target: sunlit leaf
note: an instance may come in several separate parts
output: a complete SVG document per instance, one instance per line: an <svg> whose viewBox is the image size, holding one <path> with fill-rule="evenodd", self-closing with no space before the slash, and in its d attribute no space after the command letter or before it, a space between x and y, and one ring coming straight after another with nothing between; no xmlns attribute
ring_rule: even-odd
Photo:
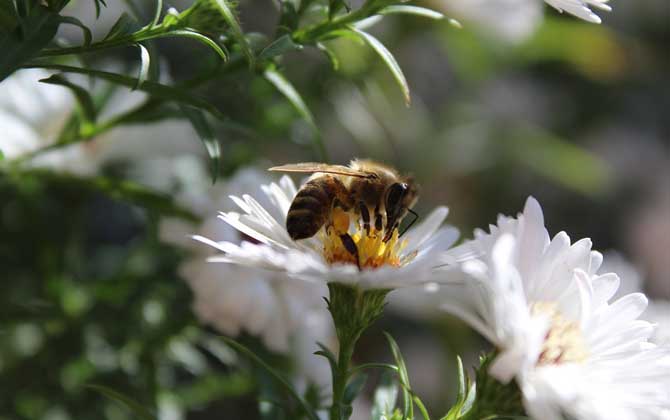
<svg viewBox="0 0 670 420"><path fill-rule="evenodd" d="M150 68L151 61L149 51L141 44L137 44L140 51L140 56L141 62L138 76L136 84L133 88L133 90L140 88L143 83L147 80Z"/></svg>
<svg viewBox="0 0 670 420"><path fill-rule="evenodd" d="M156 420L157 418L145 407L136 401L126 395L123 394L108 387L101 385L92 384L85 386L124 406L130 410L135 415L142 420Z"/></svg>
<svg viewBox="0 0 670 420"><path fill-rule="evenodd" d="M316 44L317 48L323 52L326 55L330 62L333 68L336 72L339 68L339 61L337 57L334 52L323 43L320 42Z"/></svg>
<svg viewBox="0 0 670 420"><path fill-rule="evenodd" d="M388 50L381 42L371 35L358 29L352 27L351 30L362 38L371 48L377 52L392 73L399 86L401 89L406 104L409 105L411 101L409 87L405 77L399 65L392 54Z"/></svg>
<svg viewBox="0 0 670 420"><path fill-rule="evenodd" d="M397 14L410 14L438 20L445 18L443 14L433 10L426 8L417 6L405 5L393 5L385 8L378 12L380 15Z"/></svg>

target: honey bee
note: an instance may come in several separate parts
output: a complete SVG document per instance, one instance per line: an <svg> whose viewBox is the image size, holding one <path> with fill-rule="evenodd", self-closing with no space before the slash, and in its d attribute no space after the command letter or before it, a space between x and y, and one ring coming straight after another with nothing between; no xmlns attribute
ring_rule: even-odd
<svg viewBox="0 0 670 420"><path fill-rule="evenodd" d="M334 165L322 163L300 163L271 167L269 171L308 173L314 173L300 189L292 202L287 215L286 228L293 241L312 237L325 225L327 229L336 228L345 248L357 258L356 244L348 233L349 219L339 220L333 214L339 209L346 213L352 213L362 222L362 226L369 235L373 226L375 232L383 235L383 241L387 242L408 212L415 216L413 223L418 216L411 209L418 199L418 187L411 176L401 176L394 168L369 160L352 160L348 166Z"/></svg>

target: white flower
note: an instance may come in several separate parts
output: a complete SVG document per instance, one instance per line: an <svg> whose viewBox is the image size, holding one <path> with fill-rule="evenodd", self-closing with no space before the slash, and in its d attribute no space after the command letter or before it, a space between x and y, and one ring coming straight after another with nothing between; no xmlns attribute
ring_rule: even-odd
<svg viewBox="0 0 670 420"><path fill-rule="evenodd" d="M594 23L601 23L600 17L594 13L590 8L591 7L606 11L610 11L612 10L610 6L606 4L609 0L545 0L545 2L555 8L560 12L564 11L589 22Z"/></svg>
<svg viewBox="0 0 670 420"><path fill-rule="evenodd" d="M256 169L243 169L228 181L220 181L212 187L210 179L206 178L207 188L200 182L191 183L197 190L179 193L176 200L204 218L199 227L176 220L166 219L161 222L161 236L164 240L190 249L193 253L180 269L182 277L187 281L194 294L193 309L199 319L227 335L236 336L242 331L259 337L266 346L273 351L290 354L295 357L299 377L308 378L320 385L325 385L330 378L329 368L326 360L312 353L318 350L317 341L329 346L335 343L331 319L322 299L328 292L324 284L293 281L274 272L265 272L231 264L222 265L207 262L209 250L192 241L188 235L194 232L221 240L240 241L240 232L216 218L216 211L230 207L227 195L260 188L260 183L267 181L267 176Z"/></svg>
<svg viewBox="0 0 670 420"><path fill-rule="evenodd" d="M652 300L649 305L642 318L657 325L653 335L649 340L658 345L670 346L670 301L664 300Z"/></svg>
<svg viewBox="0 0 670 420"><path fill-rule="evenodd" d="M10 160L53 143L74 106L74 100L68 90L60 86L39 83L39 80L48 78L51 74L43 70L37 69L19 70L0 83L0 125L3 131L0 137L0 147L6 159Z"/></svg>
<svg viewBox="0 0 670 420"><path fill-rule="evenodd" d="M562 419L564 414L576 419L649 419L662 418L662 410L670 408L670 348L660 348L647 341L653 332L653 324L637 319L647 306L647 298L641 293L628 294L613 302L609 302L619 286L619 278L615 273L596 274L602 262L602 255L591 250L591 240L583 239L571 244L568 235L562 231L551 240L545 227L541 208L533 198L529 198L523 213L516 219L500 216L497 226L491 226L490 233L476 232L476 240L463 245L479 254L479 258L462 263L463 283L452 286L453 292L443 308L465 320L498 348L498 353L489 373L504 383L515 378L522 392L526 410L535 419Z"/></svg>
<svg viewBox="0 0 670 420"><path fill-rule="evenodd" d="M373 233L369 235L361 234L361 227L356 223L350 224L350 232L357 245L361 269L354 263L337 235L326 234L324 228L314 237L296 242L290 238L285 227L286 214L297 191L293 181L286 175L278 182L262 186L264 198L271 202L271 206L263 206L251 195L230 196L242 212L222 212L219 217L228 224L258 243L244 241L240 244L229 240L217 241L198 234L193 238L224 252L219 256L210 258L210 261L232 263L261 269L314 283L333 282L355 285L363 289L392 289L423 284L432 280L435 258L454 243L458 235L456 229L449 227L440 227L448 212L446 207L438 207L417 227L408 231L406 237L398 239L397 229L392 239L385 243L379 235Z"/></svg>

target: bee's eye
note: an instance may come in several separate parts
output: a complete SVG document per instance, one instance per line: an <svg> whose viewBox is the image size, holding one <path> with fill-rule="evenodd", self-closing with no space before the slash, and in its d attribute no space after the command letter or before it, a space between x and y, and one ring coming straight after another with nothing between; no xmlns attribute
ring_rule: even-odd
<svg viewBox="0 0 670 420"><path fill-rule="evenodd" d="M404 195L408 188L407 184L403 183L395 183L389 188L388 197L387 195L386 205L387 209L395 208L399 205Z"/></svg>

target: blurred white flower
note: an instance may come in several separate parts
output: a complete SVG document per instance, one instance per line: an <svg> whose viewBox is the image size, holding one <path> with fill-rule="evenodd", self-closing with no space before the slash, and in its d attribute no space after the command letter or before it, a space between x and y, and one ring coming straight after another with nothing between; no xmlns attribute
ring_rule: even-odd
<svg viewBox="0 0 670 420"><path fill-rule="evenodd" d="M619 278L615 273L596 274L602 262L602 254L591 250L591 240L583 239L571 244L567 233L561 232L551 240L545 227L542 211L536 200L529 198L523 213L516 219L500 216L497 225L490 227L490 233L476 232L476 239L464 245L479 254L479 258L462 263L463 282L450 286L453 290L443 308L463 319L496 346L499 352L489 372L503 383L515 378L521 390L527 412L535 419L562 419L564 414L574 419L662 419L662 410L670 408L670 348L657 347L647 340L653 333L653 325L638 318L647 306L647 298L641 293L629 294L609 303L619 286Z"/></svg>
<svg viewBox="0 0 670 420"><path fill-rule="evenodd" d="M620 297L630 293L642 291L644 284L643 277L635 266L620 254L612 251L605 254L606 257L601 267L600 272L615 272L619 275L621 282L620 286L614 297ZM656 325L653 335L650 337L650 341L658 345L670 345L670 302L662 299L651 299L641 318Z"/></svg>
<svg viewBox="0 0 670 420"><path fill-rule="evenodd" d="M51 73L38 69L27 69L16 72L0 83L0 125L3 131L0 141L0 147L6 159L10 160L51 144L56 141L58 135L74 106L74 100L68 90L60 86L45 84L37 81L50 77Z"/></svg>
<svg viewBox="0 0 670 420"><path fill-rule="evenodd" d="M103 165L117 161L136 161L140 159L158 159L186 154L202 155L202 148L190 123L185 120L167 119L160 122L118 126L90 140L48 150L38 154L25 164L32 166L85 175L95 174ZM8 161L19 158L55 143L68 118L75 112L75 101L70 91L63 87L38 82L49 77L51 73L38 69L19 70L0 83L0 124L3 128L3 135L0 139L0 149ZM102 120L110 119L138 105L147 98L146 94L124 88L118 88L98 117ZM88 80L75 77L77 83L87 87ZM149 175L145 170L141 175Z"/></svg>
<svg viewBox="0 0 670 420"><path fill-rule="evenodd" d="M609 0L545 0L545 2L556 9L560 12L564 11L589 22L594 23L601 23L601 18L590 9L591 7L606 11L610 11L612 10L610 6L606 4Z"/></svg>
<svg viewBox="0 0 670 420"><path fill-rule="evenodd" d="M225 241L238 242L241 238L241 233L216 218L216 210L230 208L228 195L256 189L260 191L260 184L267 181L267 176L255 169L243 169L228 181L220 181L212 187L210 181L205 189L199 189L198 182L194 183L196 190L179 193L176 200L204 218L199 227L179 220L165 219L161 224L161 236L164 241L174 243L191 250L193 254L180 269L182 277L188 282L194 294L193 309L199 319L227 335L235 336L243 331L259 337L268 348L274 351L291 354L295 359L299 377L306 378L320 385L326 385L331 378L327 360L313 354L318 349L316 342L320 342L330 347L335 343L331 319L322 297L328 294L324 284L292 281L280 273L256 270L232 264L221 265L207 262L207 256L212 252L193 241L188 234L195 232L201 235Z"/></svg>
<svg viewBox="0 0 670 420"><path fill-rule="evenodd" d="M353 262L337 257L341 255L351 257L336 234L328 235L322 230L315 236L298 242L291 239L285 228L286 214L297 191L294 182L286 175L280 182L262 186L263 194L257 197L270 201L272 205L262 205L250 195L230 197L243 212L222 212L218 217L251 238L255 243L244 241L240 244L229 240L216 241L204 235L197 235L193 238L224 252L221 256L211 257L210 261L229 263L263 269L312 284L339 283L355 285L363 289L393 289L424 284L433 280L433 268L437 256L446 250L457 240L458 231L451 227L440 227L448 213L447 207L438 207L418 226L408 231L405 239L399 240L397 233L387 242L382 242L381 234L374 237L360 234L361 226L355 222L350 224L350 232L357 242L360 259L361 269Z"/></svg>

